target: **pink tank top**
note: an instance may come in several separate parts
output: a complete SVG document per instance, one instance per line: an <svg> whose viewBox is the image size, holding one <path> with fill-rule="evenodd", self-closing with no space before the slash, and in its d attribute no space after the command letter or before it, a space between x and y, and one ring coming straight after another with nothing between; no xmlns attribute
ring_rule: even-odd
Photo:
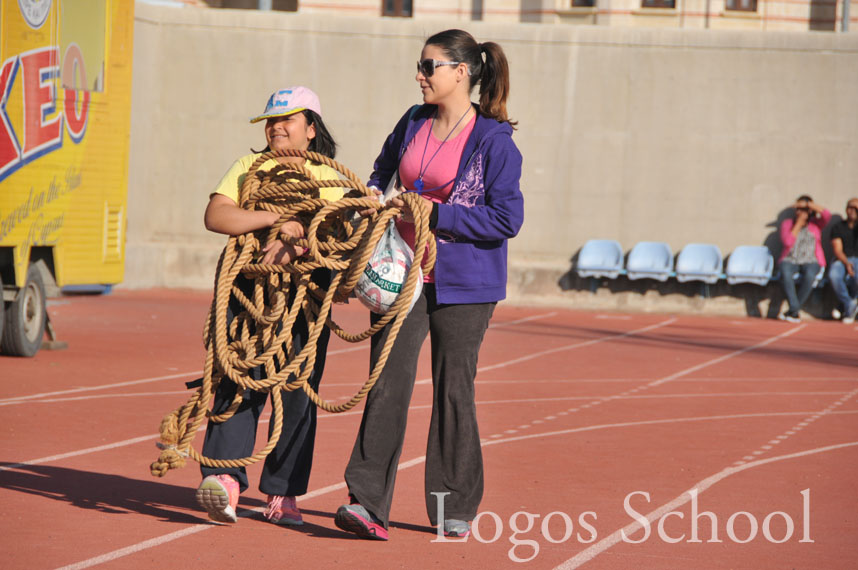
<svg viewBox="0 0 858 570"><path fill-rule="evenodd" d="M421 158L422 164L423 197L435 203L445 203L452 189L465 145L474 129L476 113L466 124L462 131L442 144L442 139L438 139L431 131L432 120L426 121L409 144L400 162L399 169L400 180L407 190L415 190L415 183L421 172ZM396 222L397 229L405 241L413 248L415 235L413 223L401 221ZM424 277L424 282L434 282L434 276L432 272Z"/></svg>

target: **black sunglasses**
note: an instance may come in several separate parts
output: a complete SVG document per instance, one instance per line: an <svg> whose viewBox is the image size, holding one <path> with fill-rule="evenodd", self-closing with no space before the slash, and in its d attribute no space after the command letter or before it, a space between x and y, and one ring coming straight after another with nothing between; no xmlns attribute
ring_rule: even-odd
<svg viewBox="0 0 858 570"><path fill-rule="evenodd" d="M432 59L426 59L417 62L417 69L418 73L422 73L425 77L433 77L436 67L443 66L457 66L462 62L448 61L443 61Z"/></svg>

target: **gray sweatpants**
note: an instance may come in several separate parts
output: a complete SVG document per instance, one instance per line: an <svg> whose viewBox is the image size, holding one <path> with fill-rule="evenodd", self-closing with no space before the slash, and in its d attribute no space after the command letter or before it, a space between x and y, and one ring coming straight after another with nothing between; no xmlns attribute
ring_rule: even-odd
<svg viewBox="0 0 858 570"><path fill-rule="evenodd" d="M403 444L409 404L413 391L420 348L428 332L431 340L433 388L433 406L426 454L425 489L427 511L431 524L437 524L437 499L431 492L449 493L444 502L446 519L472 520L476 515L483 492L483 463L476 415L474 385L479 349L496 303L445 305L436 303L434 284L425 284L422 294L400 329L383 372L368 396L360 428L345 475L350 495L383 522L387 529L398 463ZM389 332L389 326L372 337L371 366L376 362ZM372 315L373 323L379 317Z"/></svg>

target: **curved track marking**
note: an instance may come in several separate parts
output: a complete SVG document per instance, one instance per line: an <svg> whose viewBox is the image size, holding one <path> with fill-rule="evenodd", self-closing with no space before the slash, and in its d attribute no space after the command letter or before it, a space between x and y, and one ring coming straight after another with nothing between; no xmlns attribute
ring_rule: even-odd
<svg viewBox="0 0 858 570"><path fill-rule="evenodd" d="M537 438L548 437L593 430L693 421L733 419L756 417L785 416L805 415L813 412L787 412L783 413L757 414L742 414L734 416L719 416L654 420L600 425L509 438L484 442L480 445L486 446ZM57 570L79 570L108 562L191 535L220 526L215 524L203 523L110 552L73 564L61 567ZM858 441L799 453L752 462L739 467L731 467L703 481L708 481L726 472L732 474L753 467L774 461L821 451L854 445L858 445ZM309 492L303 499L313 498L346 488L344 483L338 483ZM421 456L399 464L397 469L401 470L424 463L426 456ZM258 511L263 507L242 511L239 516L246 517ZM835 413L858 413L858 409L854 412L832 412ZM718 482L713 480L708 486Z"/></svg>
<svg viewBox="0 0 858 570"><path fill-rule="evenodd" d="M631 399L691 398L728 397L761 397L784 396L837 395L847 394L847 391L808 391L804 392L736 392L714 393L679 393L612 396L616 400ZM24 404L61 403L101 399L146 397L187 394L187 390L175 391L107 394L100 394L67 398L57 398L43 399L27 402L13 402L5 405ZM476 404L499 404L532 402L530 403L542 402L578 400L596 400L604 397L593 395L584 396L564 396L507 400L495 400L477 401ZM318 417L332 417L354 415L350 413L327 413ZM328 398L332 401L346 400L351 396L349 395ZM409 409L419 409L432 406L410 406ZM350 384L342 384L341 386L353 386ZM326 385L327 389L336 385Z"/></svg>
<svg viewBox="0 0 858 570"><path fill-rule="evenodd" d="M72 389L41 393L15 397L0 400L0 405L6 405L9 403L19 403L23 401L36 399L50 396L54 396L84 392L128 386L159 381L173 379L184 378L200 374L203 371L187 372L123 382L86 387L81 387Z"/></svg>
<svg viewBox="0 0 858 570"><path fill-rule="evenodd" d="M609 341L636 335L669 325L677 321L677 318L673 318L651 325L642 328L607 336L544 350L498 363L477 368L477 373L503 368L552 354L589 346ZM415 381L416 385L426 384L432 381L431 377Z"/></svg>
<svg viewBox="0 0 858 570"><path fill-rule="evenodd" d="M690 491L696 490L698 495L722 480L737 473L774 462L803 457L815 454L851 447L858 446L858 441L855 441L812 449L785 455L754 461L738 466L729 467L697 483L690 489L667 503L645 515L645 519L652 522L666 513L676 509L691 500ZM580 552L574 557L555 567L554 570L572 570L589 561L621 541L624 533L627 537L644 526L636 521L620 529L586 549Z"/></svg>
<svg viewBox="0 0 858 570"><path fill-rule="evenodd" d="M202 370L160 376L130 381L56 391L0 399L0 406L48 397L83 392L115 388L159 381L194 376L202 374ZM509 327L536 320L556 316L557 311L531 316L520 319L489 325L490 329ZM328 351L328 356L365 350L369 348L367 344Z"/></svg>
<svg viewBox="0 0 858 570"><path fill-rule="evenodd" d="M689 374L719 363L772 343L791 335L803 329L807 325L801 325L759 342L706 361L656 380L626 390L618 394L595 398L591 401L558 413L557 415L542 419L531 420L531 424L540 424L546 421L552 421L559 416L564 416L612 401L631 397L635 394L677 379ZM504 433L510 433L509 430L503 433L498 433L488 436L488 440L503 437Z"/></svg>

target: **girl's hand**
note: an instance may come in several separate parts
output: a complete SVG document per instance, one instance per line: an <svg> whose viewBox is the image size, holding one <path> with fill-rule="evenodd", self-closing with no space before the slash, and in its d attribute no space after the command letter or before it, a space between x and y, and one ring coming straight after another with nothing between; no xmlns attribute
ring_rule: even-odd
<svg viewBox="0 0 858 570"><path fill-rule="evenodd" d="M299 239L304 237L305 233L303 225L297 219L292 219L283 223L279 229L279 233L286 238Z"/></svg>
<svg viewBox="0 0 858 570"><path fill-rule="evenodd" d="M265 246L263 250L265 254L259 263L268 264L287 265L298 256L295 246L289 245L279 240L275 240Z"/></svg>
<svg viewBox="0 0 858 570"><path fill-rule="evenodd" d="M366 208L368 209L361 210L357 213L362 217L368 217L373 215L377 210L374 208ZM367 196L371 199L379 200L379 198L383 193L378 189L374 187L369 188L374 192L374 196Z"/></svg>

